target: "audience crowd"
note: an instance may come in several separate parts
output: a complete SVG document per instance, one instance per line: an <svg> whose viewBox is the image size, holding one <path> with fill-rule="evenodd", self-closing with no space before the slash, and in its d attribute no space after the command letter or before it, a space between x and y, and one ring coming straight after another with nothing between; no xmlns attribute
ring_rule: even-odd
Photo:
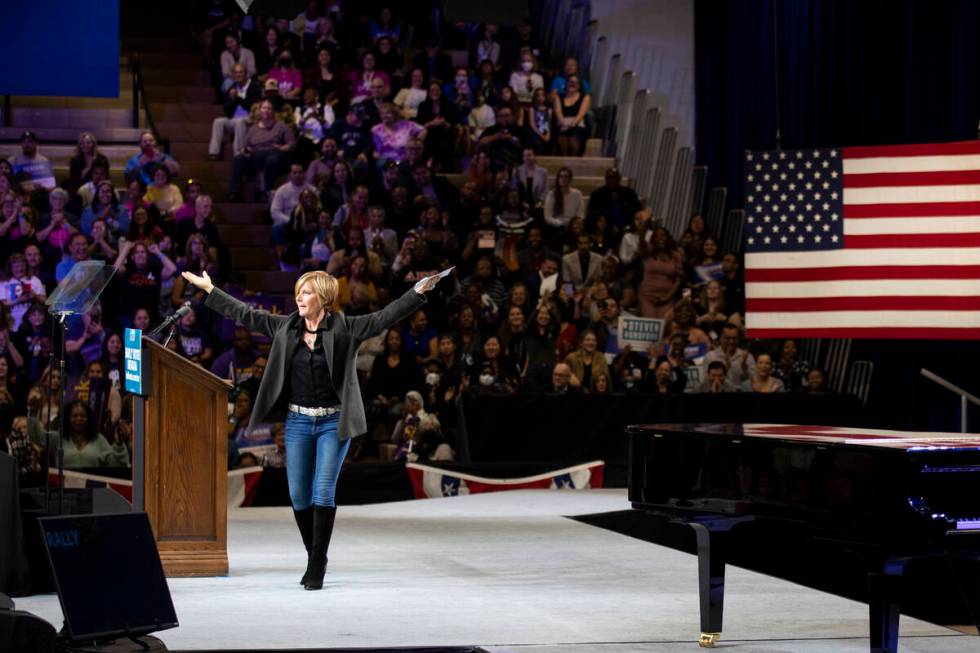
<svg viewBox="0 0 980 653"><path fill-rule="evenodd" d="M194 309L177 323L169 348L235 384L229 400L229 464L283 465L282 427L274 422L245 434L269 343L203 309L203 296L178 273L208 271L218 284L249 301L288 310L260 287L247 288L219 234L214 196L267 202L274 252L281 272L324 269L340 279L334 310L358 315L379 309L428 274L456 266L433 300L403 324L362 344L357 360L371 429L352 454L390 459L452 459L460 397L520 393L572 395L617 393L824 392L823 372L802 360L795 342L746 344L743 337L744 287L739 254L725 251L698 214L676 240L611 167L602 186L586 197L575 185L573 160L584 152L592 121L590 87L576 60L550 62L531 25L445 24L424 34L403 23L394 4L366 17L332 2L314 0L296 17L248 17L218 1L210 2L197 27L224 114L215 120L206 155L233 160L227 188L207 188L181 174L181 165L146 131L125 167L125 188L114 188L94 134L81 132L67 178L51 189L24 174L24 162L44 157L35 134L24 133L19 156L0 162L0 254L5 262L0 290L0 423L5 448L15 454L25 475L41 472L46 431L58 431L60 390L65 391L65 461L69 467L112 467L131 463L132 405L123 388L123 328L150 329L187 301ZM90 313L67 320L65 378L50 356L63 345L43 300L76 264L94 259L115 266L114 278ZM661 319L661 337L637 348L619 342L622 317ZM541 156L565 157L564 164L547 168ZM462 174L458 189L445 175Z"/></svg>

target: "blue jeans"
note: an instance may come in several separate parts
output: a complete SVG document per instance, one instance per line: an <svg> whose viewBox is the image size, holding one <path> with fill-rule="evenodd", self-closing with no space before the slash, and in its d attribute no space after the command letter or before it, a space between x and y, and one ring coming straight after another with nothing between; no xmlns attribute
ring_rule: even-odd
<svg viewBox="0 0 980 653"><path fill-rule="evenodd" d="M289 491L292 507L299 511L313 506L335 507L336 485L339 474L350 445L350 439L340 441L338 435L339 412L329 416L315 417L289 412L285 423L286 465Z"/></svg>

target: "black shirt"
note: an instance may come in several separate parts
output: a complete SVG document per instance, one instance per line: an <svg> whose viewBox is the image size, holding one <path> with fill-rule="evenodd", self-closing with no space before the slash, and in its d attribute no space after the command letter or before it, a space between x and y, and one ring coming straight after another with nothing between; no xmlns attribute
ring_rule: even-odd
<svg viewBox="0 0 980 653"><path fill-rule="evenodd" d="M201 234L207 241L208 246L217 248L221 246L219 233L216 226L210 219L206 219L202 227L198 227L195 222L194 217L181 221L178 225L175 231L175 239L177 247L177 251L181 253L185 252L187 240L194 234Z"/></svg>
<svg viewBox="0 0 980 653"><path fill-rule="evenodd" d="M339 149L343 151L345 160L352 161L361 153L367 153L372 144L370 129L363 123L359 126L349 125L345 119L340 119L332 127L332 136L337 142Z"/></svg>
<svg viewBox="0 0 980 653"><path fill-rule="evenodd" d="M317 328L315 345L311 350L303 340L305 325L301 319L295 335L299 342L291 361L290 372L290 402L301 406L315 408L336 406L341 402L334 388L322 340L324 328Z"/></svg>
<svg viewBox="0 0 980 653"><path fill-rule="evenodd" d="M583 252L579 251L579 260L583 282L585 282L588 278L589 265L591 260L591 252Z"/></svg>

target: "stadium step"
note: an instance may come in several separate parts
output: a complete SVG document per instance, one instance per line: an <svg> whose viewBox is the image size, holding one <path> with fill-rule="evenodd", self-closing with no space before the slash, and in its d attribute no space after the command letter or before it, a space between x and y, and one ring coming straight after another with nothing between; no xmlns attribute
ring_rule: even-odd
<svg viewBox="0 0 980 653"><path fill-rule="evenodd" d="M54 109L69 109L108 110L132 108L132 91L128 89L120 89L120 95L116 98L82 97L48 96L11 96L12 114L16 125L18 111L25 109L43 108Z"/></svg>
<svg viewBox="0 0 980 653"><path fill-rule="evenodd" d="M201 160L202 153L206 153L206 147L198 146L198 150L194 158L179 159L182 163L185 169L184 175L204 177L214 177L226 179L231 179L232 163L230 153L230 148L225 148L227 152L225 160L219 161Z"/></svg>
<svg viewBox="0 0 980 653"><path fill-rule="evenodd" d="M67 105L59 107L34 105L22 106L15 104L11 114L13 127L22 129L29 125L31 129L52 128L71 130L79 131L96 128L132 128L132 107L107 107L99 109ZM79 101L84 98L74 98Z"/></svg>
<svg viewBox="0 0 980 653"><path fill-rule="evenodd" d="M220 224L255 225L269 226L270 222L268 205L264 203L237 203L215 202L213 208Z"/></svg>
<svg viewBox="0 0 980 653"><path fill-rule="evenodd" d="M538 164L547 169L550 176L554 177L560 168L565 167L569 168L573 174L573 179L581 176L590 177L604 177L605 171L610 168L615 167L616 162L614 157L580 157L576 158L551 156L542 156L537 158Z"/></svg>
<svg viewBox="0 0 980 653"><path fill-rule="evenodd" d="M204 161L207 154L207 144L202 142L180 141L171 144L171 154L181 162L198 160L199 161ZM231 147L226 142L225 153L225 160L230 161L231 151Z"/></svg>
<svg viewBox="0 0 980 653"><path fill-rule="evenodd" d="M231 257L232 265L235 270L253 270L258 271L273 270L277 267L278 263L275 251L272 247L267 245L263 247L235 247L231 249Z"/></svg>
<svg viewBox="0 0 980 653"><path fill-rule="evenodd" d="M202 152L206 154L206 145L210 138L211 130L211 123L189 122L185 122L178 120L158 120L154 114L155 123L159 134L172 142L196 142L202 144Z"/></svg>
<svg viewBox="0 0 980 653"><path fill-rule="evenodd" d="M195 44L189 35L185 36L136 36L128 35L122 38L122 50L130 55L137 54L144 55L148 53L158 54L162 57L172 52L185 53L195 52ZM153 29L158 32L165 26L156 25Z"/></svg>
<svg viewBox="0 0 980 653"><path fill-rule="evenodd" d="M142 130L138 128L124 127L98 127L90 125L87 129L93 132L101 147L106 143L136 143ZM31 126L30 129L35 132L45 153L49 147L48 143L76 143L79 135L80 130L76 128L42 127ZM0 141L19 141L20 135L25 131L26 127L0 127Z"/></svg>
<svg viewBox="0 0 980 653"><path fill-rule="evenodd" d="M586 143L586 147L584 153L584 157L601 157L602 153L603 143L602 139L594 138L589 138Z"/></svg>
<svg viewBox="0 0 980 653"><path fill-rule="evenodd" d="M250 289L259 289L263 292L284 294L292 292L297 275L293 272L268 271L264 270L243 270L246 277L246 287Z"/></svg>
<svg viewBox="0 0 980 653"><path fill-rule="evenodd" d="M200 53L192 51L184 52L170 51L166 52L144 52L139 55L139 60L144 70L153 72L158 75L165 71L201 71L205 70L203 57Z"/></svg>
<svg viewBox="0 0 980 653"><path fill-rule="evenodd" d="M146 83L145 88L148 97L151 98L151 102L173 102L188 103L215 104L216 98L215 91L209 84L201 86L185 85L157 85Z"/></svg>
<svg viewBox="0 0 980 653"><path fill-rule="evenodd" d="M263 226L251 225L244 229L241 225L227 224L221 224L220 219L217 226L222 242L232 248L241 246L248 247L271 247L271 225Z"/></svg>
<svg viewBox="0 0 980 653"><path fill-rule="evenodd" d="M214 118L224 115L221 107L215 103L197 103L193 104L164 101L158 101L150 96L150 106L153 117L156 123L181 122L201 123L206 125L209 131Z"/></svg>
<svg viewBox="0 0 980 653"><path fill-rule="evenodd" d="M143 63L144 84L147 88L148 95L150 92L149 87L164 87L181 86L208 87L211 83L211 73L203 68L199 57L197 67L192 69L184 68L155 68Z"/></svg>

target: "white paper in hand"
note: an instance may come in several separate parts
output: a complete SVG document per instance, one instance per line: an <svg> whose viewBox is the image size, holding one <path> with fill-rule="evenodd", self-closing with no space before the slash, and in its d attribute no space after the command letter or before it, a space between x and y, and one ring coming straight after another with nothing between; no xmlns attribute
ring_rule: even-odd
<svg viewBox="0 0 980 653"><path fill-rule="evenodd" d="M421 279L415 286L417 292L423 292L434 287L436 283L450 274L455 269L455 265L436 274Z"/></svg>
<svg viewBox="0 0 980 653"><path fill-rule="evenodd" d="M542 296L549 294L555 293L557 287L558 273L545 277L541 280L541 284L539 290L539 294Z"/></svg>

